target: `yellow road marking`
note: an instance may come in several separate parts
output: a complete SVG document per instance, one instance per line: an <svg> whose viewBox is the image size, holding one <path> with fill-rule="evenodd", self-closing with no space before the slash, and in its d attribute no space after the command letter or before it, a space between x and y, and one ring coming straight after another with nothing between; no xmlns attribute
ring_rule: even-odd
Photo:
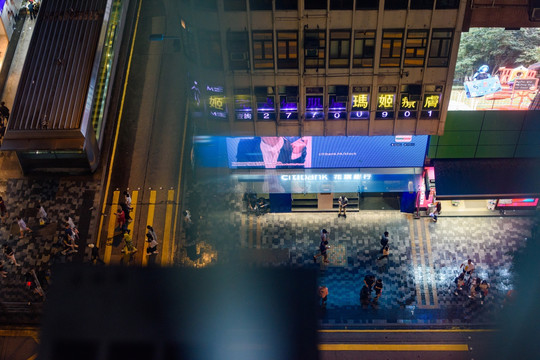
<svg viewBox="0 0 540 360"><path fill-rule="evenodd" d="M155 212L156 194L157 194L155 190L151 190L148 208L147 222L146 225L148 225L153 226L154 212ZM148 258L146 255L146 250L148 246L148 242L146 240L146 236L145 239L143 247L142 262L142 266L147 266Z"/></svg>
<svg viewBox="0 0 540 360"><path fill-rule="evenodd" d="M257 248L260 249L261 247L261 228L260 217L257 217L256 226L256 238Z"/></svg>
<svg viewBox="0 0 540 360"><path fill-rule="evenodd" d="M498 330L492 329L360 329L356 330L350 329L328 329L326 330L318 330L318 332L325 333L416 333L427 333L432 332L436 333L449 332L494 332Z"/></svg>
<svg viewBox="0 0 540 360"><path fill-rule="evenodd" d="M132 219L131 223L128 224L128 230L129 228L131 234L134 235L133 230L135 221L134 221L137 208L138 192L139 191L133 191L131 195L132 201L132 211L130 212L130 216Z"/></svg>
<svg viewBox="0 0 540 360"><path fill-rule="evenodd" d="M37 353L33 355L28 358L27 360L33 360L37 358L38 354Z"/></svg>
<svg viewBox="0 0 540 360"><path fill-rule="evenodd" d="M469 348L467 344L319 344L317 348L321 351L469 351Z"/></svg>
<svg viewBox="0 0 540 360"><path fill-rule="evenodd" d="M104 261L107 264L109 264L111 258L112 250L112 245L114 234L115 227L116 223L116 216L113 214L116 212L119 199L120 191L114 191L113 194L112 204L111 205L109 215L109 221L107 233L107 239L105 248Z"/></svg>
<svg viewBox="0 0 540 360"><path fill-rule="evenodd" d="M434 307L438 308L439 304L438 305L438 300L437 285L435 279L435 273L434 269L432 251L430 237L429 232L429 228L428 224L430 219L426 220L428 221L424 221L424 226L426 234L426 244L429 266L430 278L432 286L433 297L434 301Z"/></svg>
<svg viewBox="0 0 540 360"><path fill-rule="evenodd" d="M112 174L112 170L114 162L116 151L118 139L120 131L120 126L122 118L127 86L130 73L131 63L137 31L142 1L140 1L139 4L133 36L130 52L128 62L126 73L127 74L123 89L122 96L114 140L112 148L111 156L111 160L108 171L107 180L105 188L105 194L103 198L103 203L98 231L98 236L96 242L96 246L99 248L101 241L102 232L104 219L104 215L106 212L107 201ZM105 261L107 263L109 262Z"/></svg>
<svg viewBox="0 0 540 360"><path fill-rule="evenodd" d="M416 255L415 235L414 232L414 222L415 220L410 215L408 216L409 220L410 237L411 245L411 254L413 265L413 271L415 275L414 283L415 283L416 290L417 304L420 305L422 304L422 300L419 281L417 281L418 279L416 278L418 269Z"/></svg>
<svg viewBox="0 0 540 360"><path fill-rule="evenodd" d="M430 306L429 286L426 277L426 268L424 256L424 248L422 232L422 224L417 222L422 221L422 219L417 219L419 220L414 224L418 224L417 229L420 257L421 270L422 280L424 290L424 294L426 302L426 306ZM419 308L422 306L418 306Z"/></svg>
<svg viewBox="0 0 540 360"><path fill-rule="evenodd" d="M171 250L172 248L171 243L171 225L172 219L174 194L174 190L168 190L165 221L165 225L163 239L162 253L161 264L164 265L168 265L172 264L171 258L172 254Z"/></svg>
<svg viewBox="0 0 540 360"><path fill-rule="evenodd" d="M28 329L0 329L0 337L29 337L33 339L38 345L39 343L39 332L38 330Z"/></svg>

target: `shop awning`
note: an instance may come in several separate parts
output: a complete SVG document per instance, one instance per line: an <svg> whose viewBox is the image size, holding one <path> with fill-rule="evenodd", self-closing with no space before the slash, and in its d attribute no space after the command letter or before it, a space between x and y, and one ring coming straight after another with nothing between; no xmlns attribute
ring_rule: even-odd
<svg viewBox="0 0 540 360"><path fill-rule="evenodd" d="M484 159L448 160L433 160L435 170L436 186L436 194L438 199L495 198L528 197L540 197L540 159Z"/></svg>

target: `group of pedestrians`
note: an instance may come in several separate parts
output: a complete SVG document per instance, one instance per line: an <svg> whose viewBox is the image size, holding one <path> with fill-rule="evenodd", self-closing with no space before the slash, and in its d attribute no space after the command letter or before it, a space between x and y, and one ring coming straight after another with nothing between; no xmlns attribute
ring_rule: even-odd
<svg viewBox="0 0 540 360"><path fill-rule="evenodd" d="M481 301L482 306L489 292L490 285L485 279L483 280L479 277L473 275L476 267L472 260L468 259L467 261L461 264L460 269L462 272L454 279L455 287L454 294L458 296L467 294L468 298L474 300L478 298L478 295L480 295Z"/></svg>
<svg viewBox="0 0 540 360"><path fill-rule="evenodd" d="M379 298L381 297L383 288L383 283L381 278L376 279L374 275L367 274L364 278L364 284L360 291L360 302L363 307L370 305L370 304L374 306L378 305ZM375 292L375 296L376 297L372 298L372 293L373 289Z"/></svg>
<svg viewBox="0 0 540 360"><path fill-rule="evenodd" d="M129 255L131 259L138 250L134 244L130 229L128 229L128 225L132 220L130 213L133 210L132 201L129 191L123 191L124 201L120 203L116 213L116 226L115 231L121 232L122 238L124 245L121 251L122 254ZM146 239L145 240L148 244L146 251L147 256L158 254L157 245L158 247L158 239L156 233L151 225L147 225Z"/></svg>

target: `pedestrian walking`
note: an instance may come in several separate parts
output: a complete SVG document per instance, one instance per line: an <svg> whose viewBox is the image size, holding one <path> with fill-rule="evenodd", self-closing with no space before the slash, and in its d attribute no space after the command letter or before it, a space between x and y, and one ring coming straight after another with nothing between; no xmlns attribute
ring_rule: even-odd
<svg viewBox="0 0 540 360"><path fill-rule="evenodd" d="M6 258L10 260L12 264L13 264L16 266L21 266L21 265L17 263L14 252L12 248L6 244L4 244L3 249L4 254Z"/></svg>
<svg viewBox="0 0 540 360"><path fill-rule="evenodd" d="M430 214L429 215L432 219L433 222L437 222L438 216L440 215L441 211L441 202L435 202L434 206L433 206Z"/></svg>
<svg viewBox="0 0 540 360"><path fill-rule="evenodd" d="M375 282L375 276L373 275L366 275L364 278L364 283L365 285L371 293L374 284Z"/></svg>
<svg viewBox="0 0 540 360"><path fill-rule="evenodd" d="M462 292L463 288L465 285L465 274L463 271L459 276L455 278L454 283L456 284L456 288L454 292L454 293L457 297Z"/></svg>
<svg viewBox="0 0 540 360"><path fill-rule="evenodd" d="M28 11L30 16L30 20L34 20L35 19L34 6L32 2L31 1L28 5Z"/></svg>
<svg viewBox="0 0 540 360"><path fill-rule="evenodd" d="M94 263L99 263L104 265L106 263L100 258L99 253L99 248L92 243L91 243L87 245L89 246L87 247L91 248L91 262Z"/></svg>
<svg viewBox="0 0 540 360"><path fill-rule="evenodd" d="M375 303L377 303L382 293L383 286L382 279L377 279L377 280L374 286L375 293L376 295L373 301Z"/></svg>
<svg viewBox="0 0 540 360"><path fill-rule="evenodd" d="M25 233L32 233L33 231L27 226L25 222L21 217L17 216L16 219L17 222L20 230L20 237L18 238L22 239L23 238Z"/></svg>
<svg viewBox="0 0 540 360"><path fill-rule="evenodd" d="M388 245L386 246L382 249L382 255L377 258L378 262L379 261L385 258L388 258L389 254L389 247Z"/></svg>
<svg viewBox="0 0 540 360"><path fill-rule="evenodd" d="M461 270L461 268L463 269L463 273L465 273L470 276L475 269L475 265L470 258L469 260L468 258L467 262L462 263L460 267Z"/></svg>
<svg viewBox="0 0 540 360"><path fill-rule="evenodd" d="M49 220L47 216L47 214L43 206L39 203L35 205L37 209L38 207L38 211L37 216L39 220L39 224L42 226L49 222Z"/></svg>
<svg viewBox="0 0 540 360"><path fill-rule="evenodd" d="M79 233L78 229L75 224L72 218L68 216L65 217L65 222L68 224L71 229L73 233L75 238L78 240L79 238Z"/></svg>
<svg viewBox="0 0 540 360"><path fill-rule="evenodd" d="M7 271L5 271L5 268L3 260L0 260L0 276L3 276L1 277L6 278L7 276Z"/></svg>
<svg viewBox="0 0 540 360"><path fill-rule="evenodd" d="M132 204L132 200L130 195L128 191L127 190L123 192L124 198L124 203L121 203L121 205L126 215L126 220L129 222L131 222L132 218L130 217L130 213L133 209Z"/></svg>
<svg viewBox="0 0 540 360"><path fill-rule="evenodd" d="M0 214L1 220L9 216L7 209L7 208L4 201L2 197L0 195Z"/></svg>
<svg viewBox="0 0 540 360"><path fill-rule="evenodd" d="M343 211L343 215L346 219L346 209L348 204L348 200L347 197L344 196L340 196L338 200L339 206L339 210L338 217L342 216L342 213Z"/></svg>
<svg viewBox="0 0 540 360"><path fill-rule="evenodd" d="M319 247L319 254L318 254L314 256L313 257L314 262L316 262L317 258L321 256L323 257L324 264L325 263L329 263L327 254L327 250L331 247L329 246L328 245L328 233L324 228L321 232L321 241Z"/></svg>
<svg viewBox="0 0 540 360"><path fill-rule="evenodd" d="M326 309L327 301L329 292L327 287L325 286L319 286L318 290L319 296L321 300L321 307L322 309Z"/></svg>
<svg viewBox="0 0 540 360"><path fill-rule="evenodd" d="M364 307L368 306L371 300L371 290L365 285L361 288L360 295L360 302L363 307Z"/></svg>
<svg viewBox="0 0 540 360"><path fill-rule="evenodd" d="M5 106L5 102L3 101L1 102L0 103L0 117L1 117L5 120L9 119L10 113L9 109Z"/></svg>
<svg viewBox="0 0 540 360"><path fill-rule="evenodd" d="M469 298L471 299L475 299L477 296L477 294L480 290L480 285L482 280L479 278L477 277L473 279L471 283L470 290Z"/></svg>
<svg viewBox="0 0 540 360"><path fill-rule="evenodd" d="M381 246L380 253L382 253L385 246L386 247L389 243L389 235L388 231L385 231L381 237L380 242Z"/></svg>
<svg viewBox="0 0 540 360"><path fill-rule="evenodd" d="M480 283L479 288L479 289L481 297L481 303L483 306L484 302L484 301L488 294L490 286L488 282L485 280L484 280Z"/></svg>
<svg viewBox="0 0 540 360"><path fill-rule="evenodd" d="M67 255L73 253L78 253L77 247L79 246L74 243L74 242L73 238L66 233L65 232L62 236L62 244L64 249L61 253L64 255Z"/></svg>
<svg viewBox="0 0 540 360"><path fill-rule="evenodd" d="M146 252L147 252L147 255L153 255L158 254L157 245L158 245L157 238L157 237L152 226L148 225L147 224L147 228L148 232L146 234L148 245Z"/></svg>
<svg viewBox="0 0 540 360"><path fill-rule="evenodd" d="M127 227L126 218L125 213L121 207L120 206L115 214L116 216L116 221L117 225L116 229L120 230L123 233L129 233L130 231Z"/></svg>
<svg viewBox="0 0 540 360"><path fill-rule="evenodd" d="M125 244L121 252L127 254L133 254L138 251L137 248L134 247L131 235L130 234L126 232L123 236L123 241L124 239Z"/></svg>

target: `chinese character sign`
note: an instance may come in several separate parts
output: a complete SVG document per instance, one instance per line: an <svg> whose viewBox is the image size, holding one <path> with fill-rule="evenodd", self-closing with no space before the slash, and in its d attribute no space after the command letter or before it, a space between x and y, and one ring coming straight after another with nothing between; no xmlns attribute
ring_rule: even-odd
<svg viewBox="0 0 540 360"><path fill-rule="evenodd" d="M353 98L352 109L355 110L368 110L369 108L369 97L367 93L363 93L365 94L353 94Z"/></svg>
<svg viewBox="0 0 540 360"><path fill-rule="evenodd" d="M439 104L440 96L439 94L425 94L424 102L423 105L423 109L437 109L439 108Z"/></svg>
<svg viewBox="0 0 540 360"><path fill-rule="evenodd" d="M407 94L403 94L401 97L401 101L400 108L403 110L416 110L417 106L417 101L415 101L409 100L409 98Z"/></svg>
<svg viewBox="0 0 540 360"><path fill-rule="evenodd" d="M224 110L224 97L222 96L210 96L209 99L209 107L216 110Z"/></svg>
<svg viewBox="0 0 540 360"><path fill-rule="evenodd" d="M377 109L380 110L393 110L394 106L394 99L395 95L393 94L379 94L378 97L378 102Z"/></svg>

